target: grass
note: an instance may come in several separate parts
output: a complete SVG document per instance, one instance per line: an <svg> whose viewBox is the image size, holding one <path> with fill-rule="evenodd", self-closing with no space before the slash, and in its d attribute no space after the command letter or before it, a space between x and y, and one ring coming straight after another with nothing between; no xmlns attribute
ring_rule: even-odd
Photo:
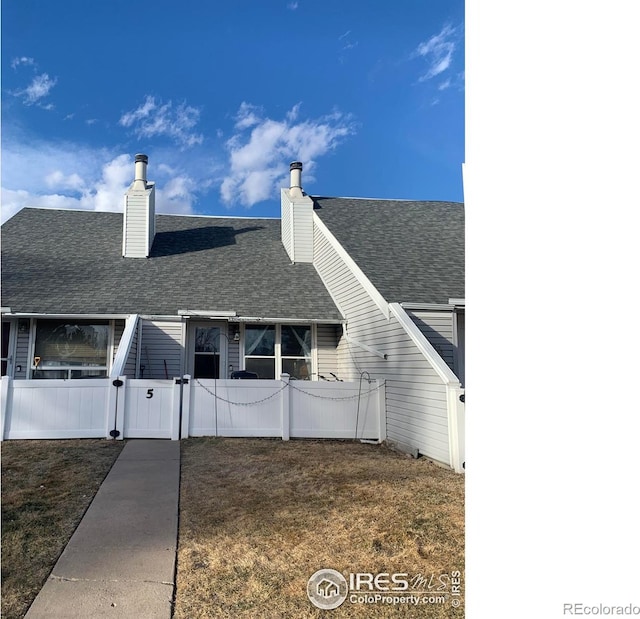
<svg viewBox="0 0 640 619"><path fill-rule="evenodd" d="M351 442L205 438L182 440L181 498L175 619L224 618L319 617L327 613L312 606L305 591L309 577L319 569L333 568L345 575L358 572L403 573L424 578L419 590L428 591L427 581L434 575L432 594L440 576L458 569L464 577L464 478L421 459L413 460L382 447ZM58 440L54 441L9 441L2 444L2 616L8 619L23 618L124 444L101 440ZM459 607L453 607L449 583L445 603L427 606L352 604L348 599L337 609L329 612L331 617L401 617L455 618L464 616L464 594Z"/></svg>
<svg viewBox="0 0 640 619"><path fill-rule="evenodd" d="M426 581L434 574L434 588L440 575L459 570L464 578L464 478L422 459L414 460L381 447L350 442L288 441L207 438L183 440L176 608L176 619L291 617L302 619L324 615L307 599L306 588L309 577L319 569L332 568L344 574L366 572L407 573L412 578L419 575ZM353 604L347 599L338 609L331 611L331 617L464 617L464 596L459 607L453 607L450 583L446 603L426 606Z"/></svg>
<svg viewBox="0 0 640 619"><path fill-rule="evenodd" d="M123 447L123 441L89 440L43 440L39 441L9 441L2 443L1 490L2 506L2 616L8 619L22 618L44 583L103 480Z"/></svg>

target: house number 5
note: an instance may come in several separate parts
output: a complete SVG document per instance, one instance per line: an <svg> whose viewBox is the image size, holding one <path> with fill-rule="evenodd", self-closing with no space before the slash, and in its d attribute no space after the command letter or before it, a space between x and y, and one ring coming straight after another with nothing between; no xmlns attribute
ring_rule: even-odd
<svg viewBox="0 0 640 619"><path fill-rule="evenodd" d="M147 394L146 398L149 399L153 397L153 389L151 388L147 390Z"/></svg>

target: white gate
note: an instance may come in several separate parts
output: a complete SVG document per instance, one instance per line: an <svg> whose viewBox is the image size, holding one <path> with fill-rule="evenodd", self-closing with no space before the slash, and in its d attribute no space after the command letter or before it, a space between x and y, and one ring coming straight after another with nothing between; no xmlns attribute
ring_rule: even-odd
<svg viewBox="0 0 640 619"><path fill-rule="evenodd" d="M126 381L123 433L125 438L172 438L172 432L174 425L174 417L179 414L179 400L175 401L175 392L178 385L172 380L131 379Z"/></svg>

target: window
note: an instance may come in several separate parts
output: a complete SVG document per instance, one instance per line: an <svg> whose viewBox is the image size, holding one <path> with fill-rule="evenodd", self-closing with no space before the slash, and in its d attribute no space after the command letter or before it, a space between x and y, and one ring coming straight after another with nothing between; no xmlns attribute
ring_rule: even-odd
<svg viewBox="0 0 640 619"><path fill-rule="evenodd" d="M248 325L245 329L245 370L256 373L260 379L275 379L275 326L271 325L265 326L256 326Z"/></svg>
<svg viewBox="0 0 640 619"><path fill-rule="evenodd" d="M245 328L244 347L245 370L256 373L260 379L270 379L279 378L282 373L288 373L291 377L302 380L310 380L312 375L312 338L310 326L274 325L247 325Z"/></svg>
<svg viewBox="0 0 640 619"><path fill-rule="evenodd" d="M33 379L99 378L107 376L112 329L108 321L42 320L37 320L31 368Z"/></svg>
<svg viewBox="0 0 640 619"><path fill-rule="evenodd" d="M309 326L297 326L283 325L281 328L281 343L282 371L297 379L310 380L312 375L311 364L311 330Z"/></svg>

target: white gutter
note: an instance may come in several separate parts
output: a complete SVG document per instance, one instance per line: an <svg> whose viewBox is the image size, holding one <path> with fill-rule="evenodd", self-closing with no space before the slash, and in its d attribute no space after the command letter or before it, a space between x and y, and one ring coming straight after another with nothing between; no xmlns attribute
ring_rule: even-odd
<svg viewBox="0 0 640 619"><path fill-rule="evenodd" d="M465 305L465 299L463 298L451 298L449 299L448 300L449 304L457 306L461 306L464 307Z"/></svg>
<svg viewBox="0 0 640 619"><path fill-rule="evenodd" d="M416 303L401 303L400 306L407 310L414 311L454 311L454 304L438 304Z"/></svg>
<svg viewBox="0 0 640 619"><path fill-rule="evenodd" d="M237 317L229 318L229 323L269 323L292 324L334 324L338 325L346 322L342 319L301 319L277 317L261 317L239 316Z"/></svg>
<svg viewBox="0 0 640 619"><path fill-rule="evenodd" d="M178 316L184 316L188 317L192 316L195 317L218 318L224 318L235 317L238 313L234 311L214 310L193 310L183 309L178 311Z"/></svg>
<svg viewBox="0 0 640 619"><path fill-rule="evenodd" d="M62 319L66 318L73 319L102 319L106 320L121 319L125 319L129 318L130 314L91 314L47 313L25 312L16 312L7 315L22 318L41 318Z"/></svg>

